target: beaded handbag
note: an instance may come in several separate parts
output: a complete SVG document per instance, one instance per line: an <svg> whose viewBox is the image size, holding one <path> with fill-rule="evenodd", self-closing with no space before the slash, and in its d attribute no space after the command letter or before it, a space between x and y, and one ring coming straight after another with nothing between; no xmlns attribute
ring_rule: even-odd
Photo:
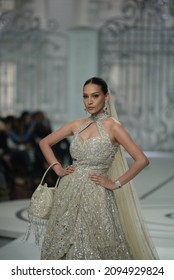
<svg viewBox="0 0 174 280"><path fill-rule="evenodd" d="M47 222L50 216L53 204L54 196L55 189L57 188L60 180L59 176L54 187L48 187L47 183L43 183L46 176L48 172L52 167L54 165L59 163L55 162L48 167L43 176L40 183L32 195L29 205L27 209L29 224L28 232L27 235L26 239L28 239L28 237L31 231L31 227L33 229L35 236L35 240L37 244L40 243L40 238L43 230L47 224Z"/></svg>

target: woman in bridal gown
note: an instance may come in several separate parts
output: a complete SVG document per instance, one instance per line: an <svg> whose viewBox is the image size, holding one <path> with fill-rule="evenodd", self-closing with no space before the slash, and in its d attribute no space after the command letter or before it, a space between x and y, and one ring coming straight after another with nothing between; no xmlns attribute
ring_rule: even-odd
<svg viewBox="0 0 174 280"><path fill-rule="evenodd" d="M73 260L136 259L157 259L158 257L145 224L143 218L136 193L132 185L131 180L149 163L147 158L141 149L137 145L126 130L113 114L112 102L106 82L102 79L97 77L93 77L85 82L83 89L83 99L85 108L91 116L84 118L75 120L65 125L41 140L40 147L48 163L51 164L57 161L53 168L57 175L61 177L59 186L55 192L53 208L50 217L42 246L41 255L41 259L49 259L53 260L66 259ZM51 147L60 140L69 136L73 136L70 147L70 151L73 161L72 165L65 168L59 163L55 157ZM128 168L123 154L122 147L129 153L134 160L133 164Z"/></svg>

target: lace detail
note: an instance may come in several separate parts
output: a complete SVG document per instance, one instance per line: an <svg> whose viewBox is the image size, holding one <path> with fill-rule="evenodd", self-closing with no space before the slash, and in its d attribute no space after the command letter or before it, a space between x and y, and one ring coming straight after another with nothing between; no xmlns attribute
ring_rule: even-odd
<svg viewBox="0 0 174 280"><path fill-rule="evenodd" d="M55 198L53 208L42 248L41 259L77 259L81 260L102 259L132 259L129 247L126 241L121 225L117 206L113 191L108 190L96 184L89 179L89 173L98 172L107 176L107 172L114 159L117 149L111 142L109 136L100 120L96 122L100 135L87 140L83 140L79 133L94 121L90 120L77 130L71 143L70 150L74 163L76 167L75 171L71 174L62 178L58 188L55 193Z"/></svg>

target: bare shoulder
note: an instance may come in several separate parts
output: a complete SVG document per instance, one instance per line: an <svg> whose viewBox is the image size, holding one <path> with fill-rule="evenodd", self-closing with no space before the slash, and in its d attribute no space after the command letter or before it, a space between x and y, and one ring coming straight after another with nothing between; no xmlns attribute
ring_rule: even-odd
<svg viewBox="0 0 174 280"><path fill-rule="evenodd" d="M119 146L120 143L117 138L117 134L118 136L122 130L122 125L119 121L112 117L108 117L110 118L104 119L103 123L107 132L108 132L111 141L114 146Z"/></svg>
<svg viewBox="0 0 174 280"><path fill-rule="evenodd" d="M87 118L81 118L75 119L75 120L71 122L73 132L75 132L81 125L89 120L89 118L85 117Z"/></svg>
<svg viewBox="0 0 174 280"><path fill-rule="evenodd" d="M121 123L119 121L112 117L110 117L106 119L105 120L104 124L108 130L118 130L123 127Z"/></svg>

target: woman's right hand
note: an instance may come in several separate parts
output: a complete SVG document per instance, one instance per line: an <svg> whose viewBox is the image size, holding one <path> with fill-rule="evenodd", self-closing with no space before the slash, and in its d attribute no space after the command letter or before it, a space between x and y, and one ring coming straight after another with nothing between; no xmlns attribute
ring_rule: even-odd
<svg viewBox="0 0 174 280"><path fill-rule="evenodd" d="M65 168L64 168L60 165L56 166L55 166L54 170L58 176L63 177L70 174L74 172L75 168L75 167L74 165L70 165Z"/></svg>

